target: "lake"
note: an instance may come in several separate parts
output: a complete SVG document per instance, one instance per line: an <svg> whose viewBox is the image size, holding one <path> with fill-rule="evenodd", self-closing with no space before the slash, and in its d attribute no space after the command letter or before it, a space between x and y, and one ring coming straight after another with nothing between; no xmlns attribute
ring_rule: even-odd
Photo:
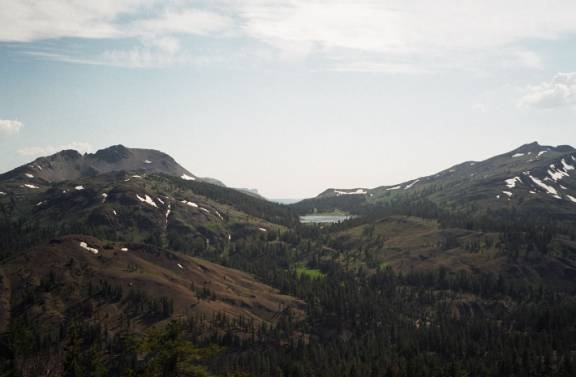
<svg viewBox="0 0 576 377"><path fill-rule="evenodd" d="M300 216L300 222L303 223L335 223L343 221L348 219L352 216L344 215L306 215L304 216Z"/></svg>

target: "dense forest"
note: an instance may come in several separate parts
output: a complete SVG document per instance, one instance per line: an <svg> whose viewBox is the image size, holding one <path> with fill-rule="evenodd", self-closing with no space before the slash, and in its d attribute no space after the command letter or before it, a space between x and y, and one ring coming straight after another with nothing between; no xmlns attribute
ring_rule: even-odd
<svg viewBox="0 0 576 377"><path fill-rule="evenodd" d="M57 330L48 333L25 309L26 301L12 308L14 321L0 339L2 376L58 375L62 369L65 376L410 376L572 376L576 371L576 301L572 292L554 291L542 285L525 283L490 274L455 273L442 269L426 272L398 273L389 268L353 268L336 260L325 250L332 232L354 225L345 223L329 227L299 226L280 234L273 233L239 240L226 251L206 247L186 252L252 273L283 292L303 299L307 306L305 318L298 318L288 315L276 324L258 324L242 318L230 318L222 314L174 320L162 327L141 333L131 331L131 321L144 319L153 322L170 318L171 303L165 297L148 297L135 291L123 292L103 282L91 288L87 295L98 300L88 306L70 311ZM97 303L108 300L127 302L131 308L122 329L106 329L89 318ZM18 250L56 235L45 229L32 230L29 224L2 224L15 238L3 238L3 255L8 255L7 250ZM27 300L39 300L43 293L59 289L57 279L47 280L30 292ZM543 225L536 222L531 229L525 224L518 228L512 216L507 226L510 234L531 234L529 240L541 237L526 231ZM405 208L407 213L424 215L426 206ZM542 232L559 233L559 226L543 227ZM523 245L512 241L505 244L510 250ZM211 292L205 291L200 295L203 300L211 300Z"/></svg>

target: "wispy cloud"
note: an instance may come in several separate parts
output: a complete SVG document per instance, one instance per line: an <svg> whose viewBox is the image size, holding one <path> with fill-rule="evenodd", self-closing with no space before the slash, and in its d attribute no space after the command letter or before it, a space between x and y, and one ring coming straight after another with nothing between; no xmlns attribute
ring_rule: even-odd
<svg viewBox="0 0 576 377"><path fill-rule="evenodd" d="M310 57L319 57L324 69L342 71L362 71L404 73L424 73L476 64L497 68L518 67L541 70L543 61L534 51L518 48L517 44L527 40L556 38L576 31L576 1L557 0L552 7L547 0L470 0L460 4L450 0L425 1L417 0L391 0L386 2L370 0L214 0L209 2L197 0L176 1L146 0L103 0L91 2L80 0L46 0L40 1L0 0L0 24L0 41L28 42L60 38L122 39L133 38L138 41L130 48L101 50L98 56L80 56L64 53L49 55L40 51L35 57L79 63L117 65L132 67L162 67L177 64L193 64L205 58L191 52L182 41L186 35L204 38L235 38L267 46L275 52L267 55L285 62L304 61ZM262 58L261 50L255 49L246 51L256 59ZM480 56L489 61L471 61L470 56ZM151 46L147 40L155 40L166 45Z"/></svg>
<svg viewBox="0 0 576 377"><path fill-rule="evenodd" d="M103 0L87 2L82 0L44 0L40 1L0 0L0 22L3 26L0 30L0 41L9 42L28 42L68 37L97 39L138 37L171 34L190 34L205 35L218 33L230 29L233 22L228 16L190 6L175 8L169 7L175 2L164 2L157 0Z"/></svg>
<svg viewBox="0 0 576 377"><path fill-rule="evenodd" d="M17 120L12 120L0 119L0 135L3 135L8 136L17 134L23 126L23 123Z"/></svg>
<svg viewBox="0 0 576 377"><path fill-rule="evenodd" d="M576 72L570 73L559 73L550 81L539 84L528 88L519 101L519 105L523 107L531 107L535 108L548 109L571 106L576 106Z"/></svg>
<svg viewBox="0 0 576 377"><path fill-rule="evenodd" d="M344 49L375 52L390 55L414 56L439 52L448 53L465 50L474 50L505 46L527 39L548 39L576 30L576 3L569 1L558 1L553 8L544 0L512 0L504 2L493 0L467 1L459 5L450 0L441 0L430 2L417 0L367 1L324 0L262 1L238 1L237 3L246 22L244 29L251 36L282 49L287 42L313 46L313 50L327 52L334 49ZM534 56L525 55L517 57L526 64L539 65Z"/></svg>
<svg viewBox="0 0 576 377"><path fill-rule="evenodd" d="M49 155L56 153L63 150L71 149L76 150L81 153L86 153L92 151L93 147L89 143L83 142L73 142L67 145L55 146L50 145L46 146L36 146L26 147L18 150L17 153L22 156L29 157L37 157Z"/></svg>

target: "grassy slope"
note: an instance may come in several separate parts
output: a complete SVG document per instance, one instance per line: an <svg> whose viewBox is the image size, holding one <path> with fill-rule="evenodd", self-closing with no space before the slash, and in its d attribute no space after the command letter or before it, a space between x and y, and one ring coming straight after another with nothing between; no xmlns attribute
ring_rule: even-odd
<svg viewBox="0 0 576 377"><path fill-rule="evenodd" d="M513 259L498 250L499 234L459 229L442 229L435 220L404 216L390 216L371 224L365 224L337 232L333 236L336 243L344 249L357 251L347 254L356 256L356 267L359 261L365 259L359 249L370 250L375 257L374 267L391 267L398 271L421 271L445 268L451 271L465 271L475 273L492 273L534 282L545 281L552 285L564 285L570 282L576 271L576 263L568 257L576 252L576 243L565 239L555 239L552 243L553 250L548 256L537 253L524 253ZM355 265L347 259L346 264Z"/></svg>

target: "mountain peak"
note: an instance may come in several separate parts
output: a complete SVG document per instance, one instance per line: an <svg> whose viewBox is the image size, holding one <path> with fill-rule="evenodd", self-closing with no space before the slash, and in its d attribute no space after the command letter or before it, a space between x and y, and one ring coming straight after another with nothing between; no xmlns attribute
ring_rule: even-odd
<svg viewBox="0 0 576 377"><path fill-rule="evenodd" d="M533 141L535 142L525 144L514 150L510 153L526 153L531 152L533 153L538 152L544 148L546 147L540 145L537 141Z"/></svg>
<svg viewBox="0 0 576 377"><path fill-rule="evenodd" d="M66 149L47 157L41 157L38 159L58 159L58 158L66 160L76 160L80 158L82 158L82 154L81 154L76 150L70 149Z"/></svg>
<svg viewBox="0 0 576 377"><path fill-rule="evenodd" d="M118 144L100 150L92 154L81 154L75 150L64 150L47 157L40 157L33 162L22 166L2 175L1 179L24 179L28 185L28 179L41 179L47 182L58 182L77 179L117 171L143 171L151 173L160 173L180 177L195 177L191 173L176 162L171 156L159 151L148 149L134 149Z"/></svg>
<svg viewBox="0 0 576 377"><path fill-rule="evenodd" d="M103 160L109 163L113 163L129 157L131 151L123 145L119 144L120 145L115 145L104 149L98 150L94 155L95 158Z"/></svg>

